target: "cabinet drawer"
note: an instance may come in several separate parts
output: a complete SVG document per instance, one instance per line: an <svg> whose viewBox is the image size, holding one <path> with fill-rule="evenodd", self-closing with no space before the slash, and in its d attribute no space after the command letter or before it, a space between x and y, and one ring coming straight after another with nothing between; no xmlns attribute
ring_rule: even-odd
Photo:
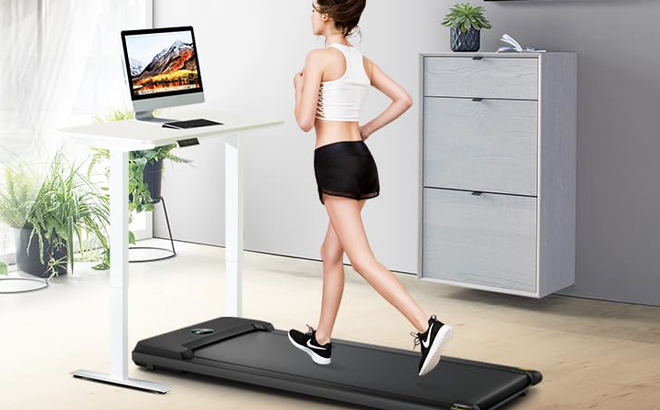
<svg viewBox="0 0 660 410"><path fill-rule="evenodd" d="M470 57L425 57L424 62L424 96L471 97L510 99L523 99L538 100L538 60L534 58L509 58L485 57L479 60L474 60Z"/></svg>
<svg viewBox="0 0 660 410"><path fill-rule="evenodd" d="M537 194L538 122L536 101L504 100L484 100L479 102L463 99L427 97L424 101L423 147L424 185L431 187L476 190L535 196Z"/></svg>
<svg viewBox="0 0 660 410"><path fill-rule="evenodd" d="M532 292L536 291L536 224L537 198L495 194L484 194L476 196L469 192L426 188L423 192L423 219L422 276L446 280Z"/></svg>

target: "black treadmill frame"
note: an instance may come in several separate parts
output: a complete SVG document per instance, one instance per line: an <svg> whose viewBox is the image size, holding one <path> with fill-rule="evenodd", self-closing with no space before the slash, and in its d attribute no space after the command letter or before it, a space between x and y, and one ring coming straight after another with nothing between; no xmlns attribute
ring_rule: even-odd
<svg viewBox="0 0 660 410"><path fill-rule="evenodd" d="M500 391L498 395L483 398L476 403L443 403L443 407L436 407L439 401L431 403L419 399L414 402L400 400L393 396L388 396L381 391L371 392L363 388L352 388L348 385L307 379L253 367L195 357L195 350L255 331L284 332L276 329L269 322L239 318L224 317L219 319L227 321L228 327L205 336L191 333L191 329L213 328L218 318L192 326L180 329L140 341L132 352L132 359L136 365L152 370L159 370L177 373L193 373L312 396L371 407L383 409L416 410L494 410L519 397L524 396L529 388L542 380L542 375L538 371L444 356L442 361L482 367L526 375L528 383L512 390ZM337 339L335 343L396 353L413 354L405 350L365 344Z"/></svg>

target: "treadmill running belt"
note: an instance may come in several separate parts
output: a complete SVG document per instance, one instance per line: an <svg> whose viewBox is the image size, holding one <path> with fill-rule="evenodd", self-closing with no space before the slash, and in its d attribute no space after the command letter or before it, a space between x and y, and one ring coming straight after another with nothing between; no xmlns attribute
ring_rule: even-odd
<svg viewBox="0 0 660 410"><path fill-rule="evenodd" d="M419 352L389 349L375 346L335 340L331 364L327 366L314 364L308 355L291 345L286 332L277 330L272 332L255 332L231 339L196 351L195 357L212 361L233 363L266 371L298 377L309 382L334 384L346 389L353 389L379 396L389 396L400 400L418 402L436 402L440 400L450 405L456 402L474 403L500 389L503 384L522 391L529 383L528 378L523 372L518 374L476 365L466 365L443 356L438 367L425 376L418 376Z"/></svg>
<svg viewBox="0 0 660 410"><path fill-rule="evenodd" d="M141 341L133 352L133 360L139 365L154 369L175 370L198 373L385 409L455 409L492 410L525 393L528 388L541 380L540 373L516 368L443 356L437 368L424 376L418 376L419 351L396 349L341 340L333 340L332 364L325 366L316 365L307 354L291 345L286 332L273 329L269 323L236 318L220 318ZM222 329L224 325L226 336L222 336L223 329L204 341L203 336L191 334L194 329ZM249 323L265 324L252 327Z"/></svg>

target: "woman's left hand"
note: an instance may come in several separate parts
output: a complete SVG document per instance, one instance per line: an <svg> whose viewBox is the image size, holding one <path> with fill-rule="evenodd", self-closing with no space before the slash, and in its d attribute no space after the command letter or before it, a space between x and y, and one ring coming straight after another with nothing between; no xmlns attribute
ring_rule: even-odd
<svg viewBox="0 0 660 410"><path fill-rule="evenodd" d="M361 135L363 141L367 139L370 135L365 125L361 125L363 126L359 126L360 135Z"/></svg>

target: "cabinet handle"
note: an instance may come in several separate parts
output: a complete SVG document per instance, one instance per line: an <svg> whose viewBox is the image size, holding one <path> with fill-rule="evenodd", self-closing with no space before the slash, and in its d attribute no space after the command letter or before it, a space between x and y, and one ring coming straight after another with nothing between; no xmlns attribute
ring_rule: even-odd
<svg viewBox="0 0 660 410"><path fill-rule="evenodd" d="M472 101L475 102L480 102L484 99L482 98L472 98Z"/></svg>
<svg viewBox="0 0 660 410"><path fill-rule="evenodd" d="M475 60L482 60L483 58L483 56L473 56L472 59Z"/></svg>
<svg viewBox="0 0 660 410"><path fill-rule="evenodd" d="M472 194L474 196L480 196L485 192L481 191L473 191Z"/></svg>

